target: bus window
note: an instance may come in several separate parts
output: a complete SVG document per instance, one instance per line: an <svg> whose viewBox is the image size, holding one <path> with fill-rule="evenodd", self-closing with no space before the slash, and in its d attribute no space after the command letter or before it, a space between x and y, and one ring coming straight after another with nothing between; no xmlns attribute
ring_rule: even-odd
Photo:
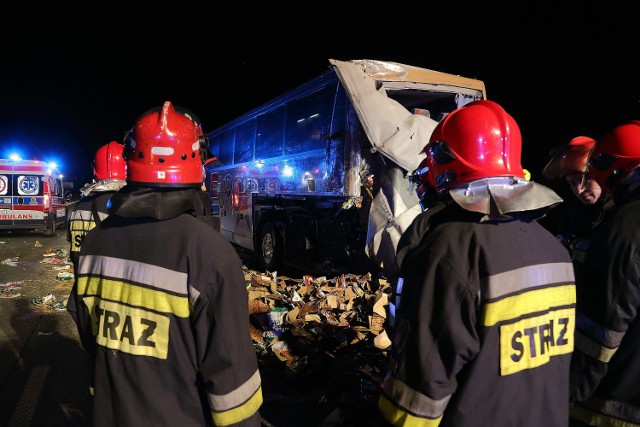
<svg viewBox="0 0 640 427"><path fill-rule="evenodd" d="M218 153L213 153L221 161L225 164L232 164L233 162L234 145L235 133L235 128L232 129L221 134L215 145L218 149Z"/></svg>
<svg viewBox="0 0 640 427"><path fill-rule="evenodd" d="M234 164L248 162L253 160L255 140L256 124L256 120L251 120L238 126L236 133L234 156Z"/></svg>
<svg viewBox="0 0 640 427"><path fill-rule="evenodd" d="M261 159L266 159L281 156L283 156L285 107L281 106L274 110L262 115L257 118L256 145L255 149L256 155L256 160Z"/></svg>
<svg viewBox="0 0 640 427"><path fill-rule="evenodd" d="M324 147L323 135L328 135L331 122L331 116L333 108L336 86L330 85L316 92L297 100L291 102L288 110L286 128L286 134L285 155L295 154L307 151L325 148Z"/></svg>

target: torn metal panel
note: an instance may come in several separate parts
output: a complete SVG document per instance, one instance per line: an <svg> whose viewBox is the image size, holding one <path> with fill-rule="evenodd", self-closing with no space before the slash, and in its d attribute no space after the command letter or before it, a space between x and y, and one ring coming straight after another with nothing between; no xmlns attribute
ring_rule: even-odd
<svg viewBox="0 0 640 427"><path fill-rule="evenodd" d="M383 271L390 272L395 258L395 250L401 235L421 211L419 200L407 178L407 174L416 170L426 155L422 152L438 122L430 117L432 112L424 108L427 97L431 105L436 104L441 94L454 95L456 108L474 100L487 98L483 81L398 63L373 60L364 60L341 61L330 59L330 63L343 85L371 145L399 167L390 166L381 178L381 188L372 201L368 223L366 253ZM411 109L418 109L421 114L412 114ZM442 111L439 116L450 112Z"/></svg>

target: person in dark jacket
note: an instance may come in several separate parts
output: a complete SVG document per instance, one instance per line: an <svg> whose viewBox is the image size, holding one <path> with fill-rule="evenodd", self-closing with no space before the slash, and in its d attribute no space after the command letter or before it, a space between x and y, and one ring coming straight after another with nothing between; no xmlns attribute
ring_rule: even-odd
<svg viewBox="0 0 640 427"><path fill-rule="evenodd" d="M422 180L421 195L434 198L424 202L426 208L403 234L397 247L397 272L396 305L389 369L378 405L385 421L396 426L472 426L513 427L566 426L569 412L569 370L573 344L575 293L573 268L567 249L535 220L563 200L551 189L526 179L521 163L521 135L517 123L501 106L492 101L478 100L454 110L435 128L425 149L426 157L420 166Z"/></svg>
<svg viewBox="0 0 640 427"><path fill-rule="evenodd" d="M590 237L596 227L601 223L614 206L613 200L602 190L601 186L586 173L588 157L595 144L595 139L585 136L579 136L570 140L568 144L555 148L553 156L543 170L543 176L549 180L559 180L563 183L563 187L571 193L563 203L562 209L555 209L553 213L562 211L563 215L556 219L556 227L557 237L571 253L577 284L580 283L585 255L590 241Z"/></svg>
<svg viewBox="0 0 640 427"><path fill-rule="evenodd" d="M126 163L123 157L123 145L114 140L98 148L93 161L93 181L87 184L80 190L81 198L73 207L68 220L67 239L70 243L70 258L75 269L77 265L82 242L87 233L108 216L107 203L113 194L126 185Z"/></svg>
<svg viewBox="0 0 640 427"><path fill-rule="evenodd" d="M201 201L203 170L200 151L205 149L195 123L186 110L180 110L167 101L160 107L144 113L137 121L126 139L124 153L127 164L127 185L113 195L108 217L86 235L80 253L76 280L69 298L68 310L76 323L82 343L91 358L94 426L257 426L261 424L259 409L262 403L261 378L249 333L247 296L241 260L232 246L219 233L196 217Z"/></svg>
<svg viewBox="0 0 640 427"><path fill-rule="evenodd" d="M585 258L583 278L577 284L577 314L575 348L572 361L571 378L571 425L618 426L636 426L640 424L640 291L640 121L630 121L616 127L597 141L588 161L588 173L614 201L615 207L593 233Z"/></svg>

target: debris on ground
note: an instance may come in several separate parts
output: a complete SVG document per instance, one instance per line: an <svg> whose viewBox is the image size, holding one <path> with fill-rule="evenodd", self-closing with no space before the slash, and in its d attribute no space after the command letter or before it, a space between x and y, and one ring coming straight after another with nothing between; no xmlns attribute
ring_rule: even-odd
<svg viewBox="0 0 640 427"><path fill-rule="evenodd" d="M46 295L34 297L31 302L35 305L46 308L52 311L66 311L67 299L61 300L57 298L54 294L51 293Z"/></svg>
<svg viewBox="0 0 640 427"><path fill-rule="evenodd" d="M316 395L310 396L307 390L321 390L324 401L332 394L335 400L348 405L365 405L357 411L368 411L375 406L386 371L386 352L392 344L386 333L388 301L393 289L385 278L374 278L369 274L361 275L343 274L331 279L306 275L301 279L293 279L268 272L264 274L245 268L245 279L249 300L249 321L250 333L258 358L265 387L271 386L277 390L292 388L291 395L296 395L300 398L319 399Z"/></svg>
<svg viewBox="0 0 640 427"><path fill-rule="evenodd" d="M21 286L25 281L15 281L11 282L0 284L0 298L14 298L22 295L18 291L23 288Z"/></svg>
<svg viewBox="0 0 640 427"><path fill-rule="evenodd" d="M19 257L11 257L13 258L8 258L4 260L1 262L3 265L7 265L13 267L17 267L18 265Z"/></svg>

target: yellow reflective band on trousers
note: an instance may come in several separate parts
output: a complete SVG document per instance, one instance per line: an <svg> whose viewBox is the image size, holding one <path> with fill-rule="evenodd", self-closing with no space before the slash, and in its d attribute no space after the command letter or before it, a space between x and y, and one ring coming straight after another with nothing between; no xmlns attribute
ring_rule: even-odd
<svg viewBox="0 0 640 427"><path fill-rule="evenodd" d="M190 316L190 303L187 296L180 296L172 295L162 291L147 288L120 281L95 277L81 276L77 278L77 292L80 297L89 296L99 296L103 299L120 302L130 305L175 315L179 317L186 318Z"/></svg>
<svg viewBox="0 0 640 427"><path fill-rule="evenodd" d="M128 306L113 302L102 300L98 297L85 297L83 301L89 309L92 325L92 332L98 344L104 347L135 355L141 355L155 357L159 359L166 359L168 354L170 318L167 316L141 309Z"/></svg>
<svg viewBox="0 0 640 427"><path fill-rule="evenodd" d="M212 417L215 425L222 426L232 425L233 424L238 423L250 417L258 411L263 402L262 391L260 387L251 398L242 405L232 409L220 412L212 411Z"/></svg>
<svg viewBox="0 0 640 427"><path fill-rule="evenodd" d="M483 325L488 327L500 322L512 320L532 313L549 311L551 301L554 307L561 307L575 304L576 299L575 288L574 284L558 286L528 291L512 296L506 297L494 302L488 302L485 306L483 318Z"/></svg>
<svg viewBox="0 0 640 427"><path fill-rule="evenodd" d="M438 427L441 421L442 416L435 419L428 419L414 416L396 406L383 395L379 399L378 406L386 420L396 426L428 427Z"/></svg>

